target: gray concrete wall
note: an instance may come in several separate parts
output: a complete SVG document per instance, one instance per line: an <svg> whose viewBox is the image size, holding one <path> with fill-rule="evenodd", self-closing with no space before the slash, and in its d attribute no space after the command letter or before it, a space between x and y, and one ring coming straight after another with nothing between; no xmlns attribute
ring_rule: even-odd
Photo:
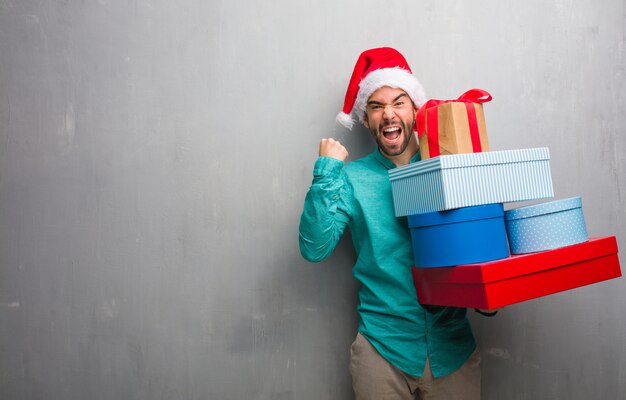
<svg viewBox="0 0 626 400"><path fill-rule="evenodd" d="M617 235L620 245L626 246L625 80L626 31L624 1L377 1L309 2L287 1L52 1L0 0L0 399L351 399L347 351L356 331L356 286L350 270L354 256L347 236L335 254L318 266L302 261L297 250L297 224L320 137L332 136L343 140L355 159L374 146L362 128L349 133L334 124L356 56L364 49L388 44L402 50L432 98L451 98L474 86L491 90L495 100L485 108L492 149L549 146L557 197L582 195L589 232L594 236ZM619 279L512 306L492 320L471 317L483 356L484 399L626 399L626 280Z"/></svg>

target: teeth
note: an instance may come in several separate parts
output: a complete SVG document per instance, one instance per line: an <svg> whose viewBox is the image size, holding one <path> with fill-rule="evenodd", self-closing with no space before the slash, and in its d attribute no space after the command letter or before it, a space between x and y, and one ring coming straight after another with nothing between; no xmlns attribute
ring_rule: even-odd
<svg viewBox="0 0 626 400"><path fill-rule="evenodd" d="M388 127L383 129L383 132L391 132L396 131L400 129L399 127Z"/></svg>

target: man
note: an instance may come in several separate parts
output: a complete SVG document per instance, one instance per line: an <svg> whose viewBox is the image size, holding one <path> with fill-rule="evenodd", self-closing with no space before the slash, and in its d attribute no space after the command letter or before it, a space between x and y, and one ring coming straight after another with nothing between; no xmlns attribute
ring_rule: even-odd
<svg viewBox="0 0 626 400"><path fill-rule="evenodd" d="M304 258L313 262L321 261L331 254L347 226L351 229L357 259L352 272L360 283L358 312L360 317L357 337L351 348L350 370L357 400L406 399L480 399L480 358L465 309L446 307L424 307L418 302L410 271L413 258L410 234L406 219L394 216L388 169L419 161L418 145L414 131L416 111L426 100L423 88L414 76L403 56L392 48L378 48L363 52L357 60L347 91L343 110L336 119L350 129L353 123L353 112L376 139L377 148L364 158L345 164L348 152L342 144L332 139L321 139L318 157L314 169L314 180L306 197L300 224L299 247Z"/></svg>

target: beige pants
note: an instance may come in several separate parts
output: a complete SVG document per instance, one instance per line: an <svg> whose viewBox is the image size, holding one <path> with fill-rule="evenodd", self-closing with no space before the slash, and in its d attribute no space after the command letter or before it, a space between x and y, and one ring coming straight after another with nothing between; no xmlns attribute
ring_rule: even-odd
<svg viewBox="0 0 626 400"><path fill-rule="evenodd" d="M357 400L463 400L480 400L480 354L477 348L463 366L451 374L438 378L434 378L431 372L428 359L422 377L417 377L406 374L386 361L369 342L366 338L359 333L351 348L350 370L353 380L353 386Z"/></svg>

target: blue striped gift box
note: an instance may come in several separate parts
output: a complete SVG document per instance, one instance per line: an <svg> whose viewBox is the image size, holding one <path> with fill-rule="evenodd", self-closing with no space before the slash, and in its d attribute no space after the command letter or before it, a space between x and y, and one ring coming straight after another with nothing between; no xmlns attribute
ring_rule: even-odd
<svg viewBox="0 0 626 400"><path fill-rule="evenodd" d="M554 193L549 164L549 148L524 149L449 155L444 155L396 168L389 171L396 216L404 216L471 206L532 200L553 197Z"/></svg>

